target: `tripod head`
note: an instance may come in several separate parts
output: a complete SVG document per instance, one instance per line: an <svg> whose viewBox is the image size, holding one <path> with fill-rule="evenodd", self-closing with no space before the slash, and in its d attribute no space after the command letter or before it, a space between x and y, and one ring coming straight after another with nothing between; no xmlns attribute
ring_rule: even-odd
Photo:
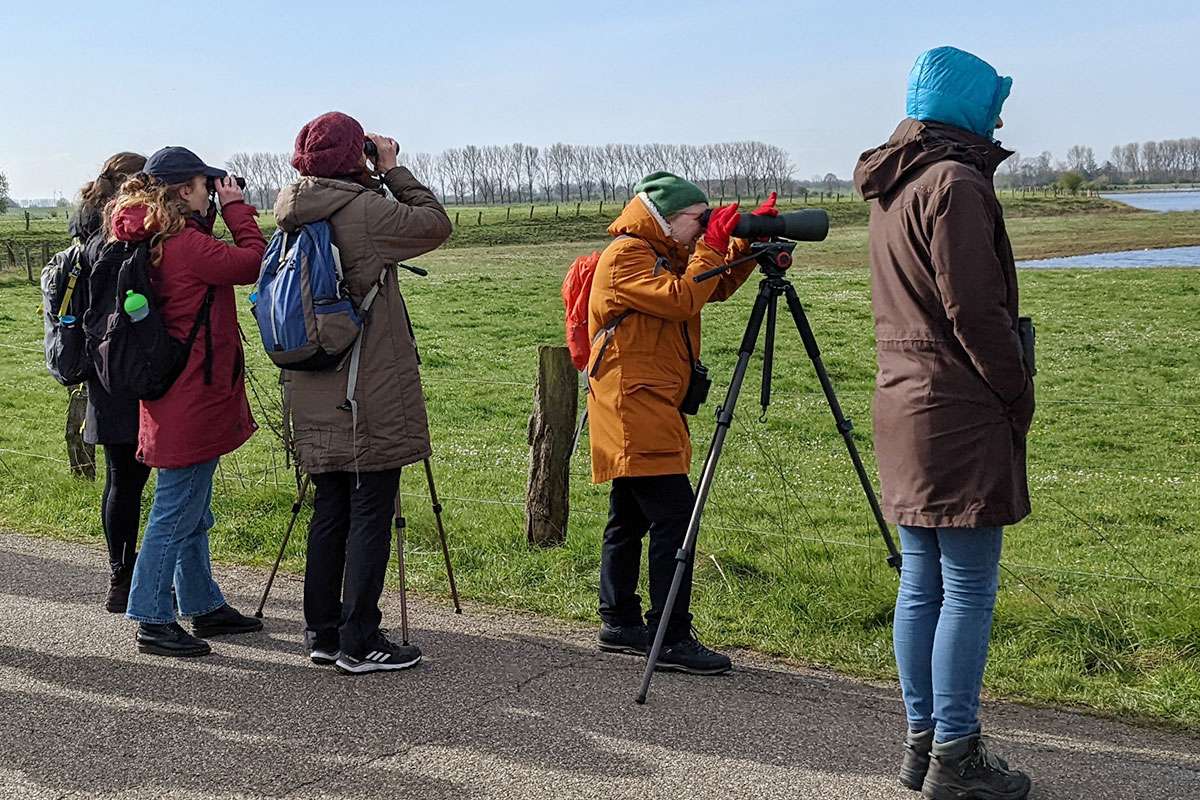
<svg viewBox="0 0 1200 800"><path fill-rule="evenodd" d="M734 261L695 276L694 281L698 283L717 277L733 267L739 266L753 260L758 262L760 271L767 277L782 279L793 262L792 254L797 242L775 237L767 241L759 241L751 243L751 253Z"/></svg>

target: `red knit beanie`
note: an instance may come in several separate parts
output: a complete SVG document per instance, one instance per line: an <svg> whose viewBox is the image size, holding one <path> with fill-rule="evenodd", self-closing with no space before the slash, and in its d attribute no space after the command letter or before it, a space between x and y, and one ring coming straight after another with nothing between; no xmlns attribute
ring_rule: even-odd
<svg viewBox="0 0 1200 800"><path fill-rule="evenodd" d="M358 171L365 138L362 126L354 118L339 112L328 112L314 119L303 126L296 138L292 164L302 175L318 177L336 177L349 175Z"/></svg>

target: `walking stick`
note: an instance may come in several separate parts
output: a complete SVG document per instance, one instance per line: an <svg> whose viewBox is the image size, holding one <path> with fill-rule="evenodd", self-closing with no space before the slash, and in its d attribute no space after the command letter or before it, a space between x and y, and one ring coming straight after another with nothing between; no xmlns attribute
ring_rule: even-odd
<svg viewBox="0 0 1200 800"><path fill-rule="evenodd" d="M277 556L265 587L257 609L254 616L261 619L263 615L263 611L287 545L296 523L305 497L307 493L310 481L310 476L306 474L299 480L297 497L292 506L292 514Z"/></svg>

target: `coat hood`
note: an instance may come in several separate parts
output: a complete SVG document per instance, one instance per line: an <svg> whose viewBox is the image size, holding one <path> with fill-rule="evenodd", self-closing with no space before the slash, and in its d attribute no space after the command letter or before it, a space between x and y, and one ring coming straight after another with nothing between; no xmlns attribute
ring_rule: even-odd
<svg viewBox="0 0 1200 800"><path fill-rule="evenodd" d="M919 171L935 163L947 160L960 162L976 168L986 177L991 179L999 164L1013 154L994 141L951 125L920 121L910 118L901 122L886 144L866 151L861 155L854 172L855 186L864 199L869 200L885 196L906 183Z"/></svg>
<svg viewBox="0 0 1200 800"><path fill-rule="evenodd" d="M1011 90L1012 78L1000 76L990 64L970 53L951 47L939 47L924 52L918 57L909 74L906 101L906 115L921 121L933 121L957 127L990 139L1004 103Z"/></svg>
<svg viewBox="0 0 1200 800"><path fill-rule="evenodd" d="M328 219L363 193L371 190L354 182L328 178L304 177L283 189L278 196L274 208L278 226L290 233L309 223Z"/></svg>
<svg viewBox="0 0 1200 800"><path fill-rule="evenodd" d="M82 241L89 238L102 228L102 216L99 209L87 204L82 204L72 216L68 224L68 232L74 238Z"/></svg>
<svg viewBox="0 0 1200 800"><path fill-rule="evenodd" d="M680 263L687 262L688 248L670 237L670 225L644 193L639 193L633 197L618 217L607 229L609 234L614 237L626 235L642 239L651 244L655 251L663 255L671 254Z"/></svg>
<svg viewBox="0 0 1200 800"><path fill-rule="evenodd" d="M113 216L112 223L112 234L115 239L128 242L146 239L151 235L146 227L145 222L148 210L143 204L122 209Z"/></svg>

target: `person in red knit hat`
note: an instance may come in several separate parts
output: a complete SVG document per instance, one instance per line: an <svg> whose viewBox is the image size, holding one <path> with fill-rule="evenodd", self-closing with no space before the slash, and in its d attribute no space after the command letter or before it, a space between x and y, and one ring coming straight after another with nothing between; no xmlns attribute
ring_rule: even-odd
<svg viewBox="0 0 1200 800"><path fill-rule="evenodd" d="M431 447L415 345L396 273L396 262L433 250L451 235L451 221L433 193L397 162L398 145L391 139L365 132L356 119L333 111L311 121L298 132L292 163L303 177L281 191L274 208L280 229L290 233L311 222L329 221L348 292L358 305L375 286L379 291L364 322L358 376L349 402L348 370L284 372L297 459L315 486L314 514L309 527L304 595L305 643L311 660L352 674L403 669L419 662L422 652L415 646L394 644L381 632L379 603L390 553L391 525L401 468L430 457ZM368 141L375 147L372 160L363 153Z"/></svg>

